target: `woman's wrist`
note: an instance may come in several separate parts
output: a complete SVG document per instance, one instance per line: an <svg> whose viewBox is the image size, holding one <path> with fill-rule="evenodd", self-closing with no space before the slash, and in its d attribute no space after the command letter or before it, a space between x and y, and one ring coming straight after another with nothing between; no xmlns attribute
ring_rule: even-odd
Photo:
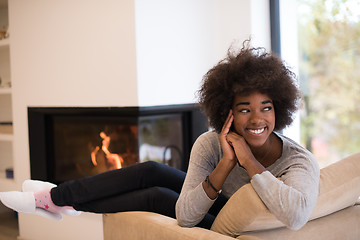
<svg viewBox="0 0 360 240"><path fill-rule="evenodd" d="M214 190L215 193L217 193L217 195L221 193L221 189L218 190L212 183L210 179L209 175L208 175L205 180L205 184L206 183L209 185L207 186Z"/></svg>
<svg viewBox="0 0 360 240"><path fill-rule="evenodd" d="M218 168L220 172L222 172L227 176L232 170L235 166L237 161L236 159L228 159L224 157L219 161L219 162L216 168Z"/></svg>
<svg viewBox="0 0 360 240"><path fill-rule="evenodd" d="M210 199L215 199L218 195L227 177L235 165L229 161L222 158L212 173L205 178L202 185L205 191Z"/></svg>

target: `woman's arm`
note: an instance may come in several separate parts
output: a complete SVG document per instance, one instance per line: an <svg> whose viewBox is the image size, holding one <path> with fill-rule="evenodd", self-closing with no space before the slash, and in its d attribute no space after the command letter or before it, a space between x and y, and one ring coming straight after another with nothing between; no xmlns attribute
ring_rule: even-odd
<svg viewBox="0 0 360 240"><path fill-rule="evenodd" d="M255 190L259 196L271 212L282 222L291 229L298 229L306 223L310 216L312 211L315 206L318 194L319 173L319 169L316 161L312 154L293 143L289 143L292 147L286 147L286 157L283 156L281 161L285 161L287 169L280 180L273 175L255 159L244 139L236 133L230 133L228 136L229 141L234 147L237 159L242 166L246 169Z"/></svg>
<svg viewBox="0 0 360 240"><path fill-rule="evenodd" d="M215 201L215 199L210 199L203 187L202 183L205 179L215 168L220 156L220 148L218 144L216 146L216 141L219 135L213 132L208 132L199 137L194 144L192 149L187 174L178 200L176 204L176 217L179 225L185 227L192 227L199 223L203 218Z"/></svg>
<svg viewBox="0 0 360 240"><path fill-rule="evenodd" d="M204 181L202 184L204 190L210 199L216 199L218 194L217 192L221 189L227 177L236 164L237 160L235 153L232 146L228 142L227 137L230 131L231 126L233 121L233 117L232 110L230 110L229 114L224 124L221 132L219 138L219 140L223 154L221 159L214 169L208 177L207 181Z"/></svg>
<svg viewBox="0 0 360 240"><path fill-rule="evenodd" d="M194 144L191 154L189 166L186 178L180 195L176 205L176 215L179 225L190 227L194 226L201 221L214 202L218 195L218 192L222 187L227 177L236 164L237 160L233 149L228 142L226 138L230 130L233 120L232 110L231 109L225 122L219 137L217 139L217 134L212 133L212 138L206 138L205 135L200 136Z"/></svg>
<svg viewBox="0 0 360 240"><path fill-rule="evenodd" d="M301 228L308 220L316 204L318 194L319 178L319 171L318 166L302 156L296 154L292 156L295 164L286 170L285 174L281 176L281 180L275 177L268 171L256 175L252 178L251 183L257 193L269 210L275 215L277 219L284 223L289 229L297 230Z"/></svg>

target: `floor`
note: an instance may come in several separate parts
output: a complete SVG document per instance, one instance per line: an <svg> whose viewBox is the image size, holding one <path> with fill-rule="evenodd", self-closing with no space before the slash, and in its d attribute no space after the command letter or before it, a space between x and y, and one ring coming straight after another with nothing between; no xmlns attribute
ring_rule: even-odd
<svg viewBox="0 0 360 240"><path fill-rule="evenodd" d="M16 240L19 234L18 226L18 222L14 212L7 211L5 212L1 212L0 215L0 240Z"/></svg>

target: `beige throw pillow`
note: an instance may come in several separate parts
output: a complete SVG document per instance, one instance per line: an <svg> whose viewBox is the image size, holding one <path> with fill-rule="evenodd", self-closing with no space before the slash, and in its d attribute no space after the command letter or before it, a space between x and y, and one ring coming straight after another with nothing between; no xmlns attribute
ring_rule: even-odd
<svg viewBox="0 0 360 240"><path fill-rule="evenodd" d="M320 170L319 196L316 206L309 220L311 220L322 217L345 208L354 205L360 196L360 153L357 153ZM238 190L229 200L217 216L212 226L211 230L230 236L239 236L242 232L270 229L284 226L266 207L250 184L247 184Z"/></svg>

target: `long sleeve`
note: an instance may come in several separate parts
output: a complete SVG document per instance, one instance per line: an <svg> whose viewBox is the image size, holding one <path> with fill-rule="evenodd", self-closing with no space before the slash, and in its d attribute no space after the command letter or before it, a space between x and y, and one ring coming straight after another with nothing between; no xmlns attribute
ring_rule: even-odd
<svg viewBox="0 0 360 240"><path fill-rule="evenodd" d="M316 167L316 165L308 164L296 164L285 170L285 172L281 177L281 181L268 171L256 175L252 178L251 183L257 193L264 203L273 214L290 229L297 230L301 228L308 220L316 204L318 194L319 176L319 171ZM301 159L302 161L306 161L306 159Z"/></svg>
<svg viewBox="0 0 360 240"><path fill-rule="evenodd" d="M205 179L214 169L219 159L219 145L212 143L217 141L211 141L211 138L217 138L217 135L213 134L207 134L199 137L193 146L186 178L183 187L176 205L176 217L179 225L185 227L192 227L199 223L203 218L215 201L210 199L207 195L202 186L202 183Z"/></svg>

